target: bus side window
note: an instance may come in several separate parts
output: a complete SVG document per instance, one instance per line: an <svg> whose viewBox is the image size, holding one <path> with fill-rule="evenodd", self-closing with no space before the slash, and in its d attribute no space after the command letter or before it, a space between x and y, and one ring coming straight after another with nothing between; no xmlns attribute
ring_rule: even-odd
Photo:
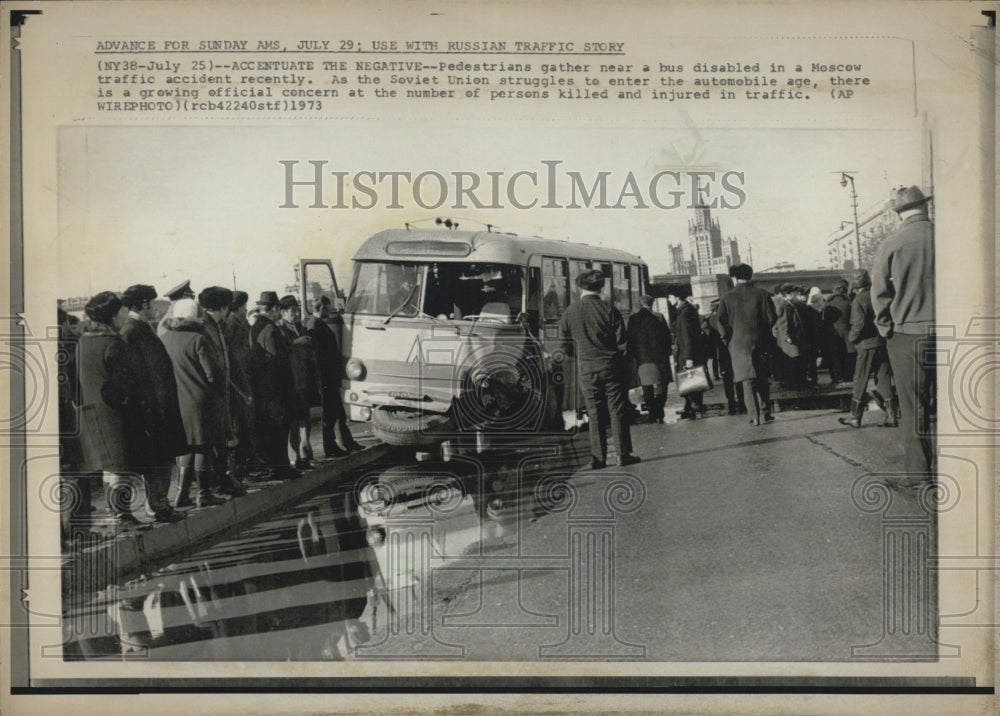
<svg viewBox="0 0 1000 716"><path fill-rule="evenodd" d="M630 291L630 266L616 263L614 267L613 294L613 304L622 312L627 313L632 310Z"/></svg>
<svg viewBox="0 0 1000 716"><path fill-rule="evenodd" d="M576 282L577 276L581 273L591 268L591 262L575 260L570 262L569 287L570 285L570 302L577 302L580 298L580 290Z"/></svg>
<svg viewBox="0 0 1000 716"><path fill-rule="evenodd" d="M532 266L528 268L528 292L526 304L526 313L528 317L529 328L534 335L538 336L540 321L541 271L539 267Z"/></svg>
<svg viewBox="0 0 1000 716"><path fill-rule="evenodd" d="M599 263L594 265L594 268L601 270L605 279L605 283L601 293L601 298L606 301L611 301L612 297L612 292L614 280L613 272L611 263Z"/></svg>
<svg viewBox="0 0 1000 716"><path fill-rule="evenodd" d="M551 259L545 258L543 262L543 282L545 289L542 302L543 319L547 323L554 323L560 319L568 304L568 270L567 261L563 259Z"/></svg>
<svg viewBox="0 0 1000 716"><path fill-rule="evenodd" d="M633 311L638 310L638 300L640 296L642 288L642 274L638 265L629 265L628 269L630 272L630 281L631 305Z"/></svg>

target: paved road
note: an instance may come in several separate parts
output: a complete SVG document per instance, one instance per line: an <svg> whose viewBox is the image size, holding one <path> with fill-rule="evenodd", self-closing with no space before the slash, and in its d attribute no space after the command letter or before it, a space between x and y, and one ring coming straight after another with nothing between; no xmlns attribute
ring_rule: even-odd
<svg viewBox="0 0 1000 716"><path fill-rule="evenodd" d="M886 540L887 515L905 514L915 519L906 529L922 538L934 533L915 496L854 484L866 474L892 471L896 464L893 430L870 426L858 431L838 425L833 409L781 411L773 424L753 428L743 416L719 416L664 425L637 425L633 434L640 465L589 471L585 435L498 448L485 455L392 467L376 466L346 482L338 481L277 516L137 582L104 592L77 611L75 623L98 617L126 637L82 638L78 652L88 658L122 658L122 652L153 659L376 659L421 658L515 660L571 659L845 661L873 654L925 658L931 653L924 612L900 615L885 585L884 555L897 555ZM917 607L933 610L933 589ZM905 572L923 579L920 563ZM853 648L877 642L875 651Z"/></svg>

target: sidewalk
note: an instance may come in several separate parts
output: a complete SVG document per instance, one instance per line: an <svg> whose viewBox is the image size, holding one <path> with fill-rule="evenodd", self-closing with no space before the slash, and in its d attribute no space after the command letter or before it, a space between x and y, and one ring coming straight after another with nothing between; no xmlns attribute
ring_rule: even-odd
<svg viewBox="0 0 1000 716"><path fill-rule="evenodd" d="M356 436L368 449L342 458L318 464L299 479L280 482L247 483L248 495L228 500L224 505L201 509L185 508L186 520L171 524L149 523L146 527L121 533L116 532L101 490L93 490L91 520L93 532L90 538L76 539L72 552L63 554L68 576L63 585L64 593L89 593L148 573L174 559L221 538L239 538L241 530L334 480L380 460L396 464L410 463L414 460L413 449L397 448L380 443L360 426L356 427ZM776 413L792 410L846 409L850 402L850 383L831 385L827 382L806 391L773 390L772 395ZM726 402L721 381L705 394L703 419L726 415ZM666 422L674 423L683 401L674 391L669 391ZM321 434L318 424L312 431L315 452L322 455ZM585 436L577 436L577 440L586 441Z"/></svg>

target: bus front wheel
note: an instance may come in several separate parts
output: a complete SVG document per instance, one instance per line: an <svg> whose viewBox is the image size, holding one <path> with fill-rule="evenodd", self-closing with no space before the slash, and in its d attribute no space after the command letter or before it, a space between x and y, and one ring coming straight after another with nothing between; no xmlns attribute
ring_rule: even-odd
<svg viewBox="0 0 1000 716"><path fill-rule="evenodd" d="M443 433L453 432L454 426L449 416L436 413L427 413L417 410L385 406L380 406L372 412L372 432L384 443L399 446L424 446L436 444L443 439Z"/></svg>

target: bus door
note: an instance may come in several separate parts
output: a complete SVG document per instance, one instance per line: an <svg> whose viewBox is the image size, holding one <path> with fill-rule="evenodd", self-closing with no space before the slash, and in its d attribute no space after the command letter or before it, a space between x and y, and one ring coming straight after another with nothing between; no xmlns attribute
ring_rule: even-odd
<svg viewBox="0 0 1000 716"><path fill-rule="evenodd" d="M540 325L539 336L547 353L557 358L553 363L553 374L562 411L575 410L583 404L579 391L575 368L575 359L565 356L563 337L559 328L559 322L569 303L571 294L570 264L586 264L582 262L571 262L563 258L542 258Z"/></svg>
<svg viewBox="0 0 1000 716"><path fill-rule="evenodd" d="M343 351L343 316L344 300L340 293L331 261L327 259L300 259L298 272L300 297L304 323L312 315L314 302L324 295L330 302L330 311L326 321L336 335L339 345Z"/></svg>

